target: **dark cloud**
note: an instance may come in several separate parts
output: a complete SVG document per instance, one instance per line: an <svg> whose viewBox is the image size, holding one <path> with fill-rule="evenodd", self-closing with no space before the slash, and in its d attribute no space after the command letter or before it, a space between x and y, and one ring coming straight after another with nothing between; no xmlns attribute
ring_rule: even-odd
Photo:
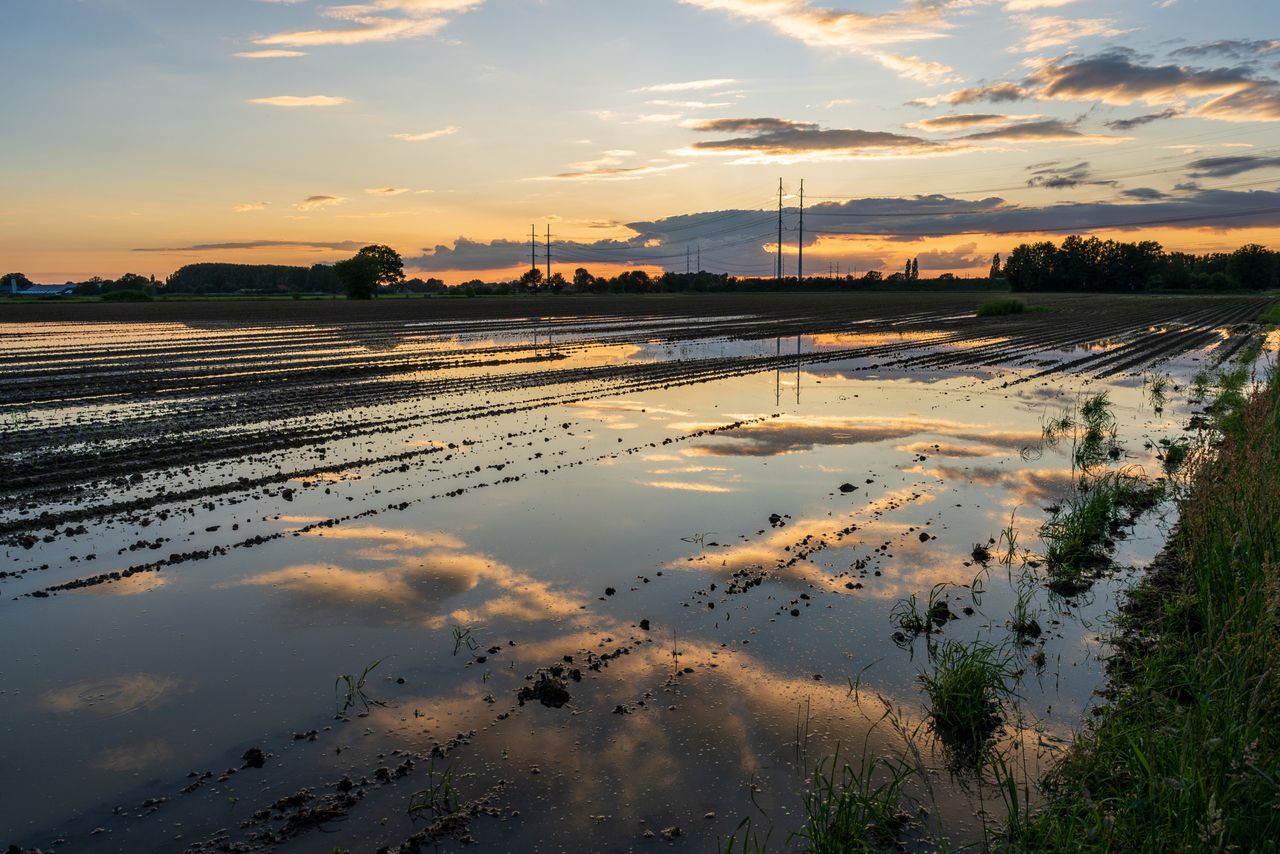
<svg viewBox="0 0 1280 854"><path fill-rule="evenodd" d="M1119 131L1127 131L1140 126L1163 120L1171 119L1179 115L1178 109L1169 108L1156 113L1147 114L1125 119L1121 119L1105 122L1106 127Z"/></svg>
<svg viewBox="0 0 1280 854"><path fill-rule="evenodd" d="M1192 98L1212 97L1188 112L1193 115L1232 121L1280 120L1280 84L1273 80L1257 77L1246 67L1199 69L1172 64L1147 65L1128 52L1111 51L1081 60L1065 57L1045 65L1025 81L1041 98L1080 101L1097 101L1117 105L1137 103L1173 103Z"/></svg>
<svg viewBox="0 0 1280 854"><path fill-rule="evenodd" d="M1025 118L1001 114L985 113L969 113L967 114L955 114L939 116L912 123L908 127L929 131L948 131L961 130L977 127L1014 124Z"/></svg>
<svg viewBox="0 0 1280 854"><path fill-rule="evenodd" d="M1230 177L1255 170L1280 168L1280 156L1236 155L1205 158L1191 162L1189 166L1193 171L1188 174L1193 178L1219 178Z"/></svg>
<svg viewBox="0 0 1280 854"><path fill-rule="evenodd" d="M815 124L770 117L766 118L731 118L708 121L696 125L694 129L703 132L744 133L749 135L716 140L704 140L693 143L693 150L704 153L756 152L776 156L816 153L849 153L890 150L925 150L939 148L939 143L917 137L885 132L856 129L823 129Z"/></svg>
<svg viewBox="0 0 1280 854"><path fill-rule="evenodd" d="M1143 187L1121 190L1121 195L1126 197L1144 201L1153 200L1160 200L1169 198L1169 195L1159 190L1152 188Z"/></svg>
<svg viewBox="0 0 1280 854"><path fill-rule="evenodd" d="M1156 191L1129 191L1126 202L1083 202L1024 207L994 196L982 200L959 199L938 195L901 198L871 198L818 204L806 209L806 246L812 246L823 236L869 236L904 242L952 236L1044 234L1051 239L1070 233L1121 232L1153 227L1230 229L1252 227L1280 228L1280 191L1201 190L1193 185L1184 196L1163 197ZM635 236L624 240L566 241L553 244L554 263L597 267L603 265L651 265L673 270L684 270L686 246L701 246L706 270L741 273L764 272L772 266L774 255L764 248L776 240L776 211L738 209L680 215L653 221L628 223ZM480 242L463 238L450 247L445 245L405 259L408 266L425 271L501 269L521 267L529 264L529 243L511 240ZM936 268L959 265L945 263L977 251L966 245L927 259L921 252L921 264ZM797 212L793 208L784 214L789 229L793 228ZM1053 169L1058 164L1040 164L1037 169ZM795 232L789 230L787 240L795 241ZM1068 171L1075 163L1057 167Z"/></svg>
<svg viewBox="0 0 1280 854"><path fill-rule="evenodd" d="M1274 53L1280 50L1280 40L1220 40L1212 42L1184 47L1171 52L1170 56L1199 58L1216 55L1245 59Z"/></svg>
<svg viewBox="0 0 1280 854"><path fill-rule="evenodd" d="M1070 165L1058 164L1040 164L1029 168L1032 174L1027 182L1027 186L1051 189L1071 189L1086 185L1109 186L1117 186L1117 181L1099 180L1094 177L1090 163L1086 161Z"/></svg>
<svg viewBox="0 0 1280 854"><path fill-rule="evenodd" d="M1014 83L1003 82L989 85L957 90L937 98L918 99L907 103L912 106L934 106L939 103L945 103L955 105L983 102L997 103L1012 102L1033 98L1032 92L1022 86Z"/></svg>
<svg viewBox="0 0 1280 854"><path fill-rule="evenodd" d="M961 139L995 141L1001 140L1018 141L1090 139L1098 139L1098 135L1090 135L1078 130L1078 121L1066 121L1058 119L1047 119L1038 121L1021 123L1007 127L967 134Z"/></svg>
<svg viewBox="0 0 1280 854"><path fill-rule="evenodd" d="M135 248L133 252L154 252L158 253L171 252L247 250L270 248L288 248L330 251L356 251L370 244L366 241L306 241L284 240L258 240L254 241L194 244L186 246L162 248Z"/></svg>

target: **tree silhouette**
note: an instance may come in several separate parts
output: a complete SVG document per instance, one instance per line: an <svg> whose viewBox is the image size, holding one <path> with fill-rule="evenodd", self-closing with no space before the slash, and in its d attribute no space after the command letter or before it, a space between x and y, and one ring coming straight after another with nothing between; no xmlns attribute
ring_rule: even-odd
<svg viewBox="0 0 1280 854"><path fill-rule="evenodd" d="M989 275L989 278L994 279L1001 277L1001 258L999 253L995 253L993 257Z"/></svg>
<svg viewBox="0 0 1280 854"><path fill-rule="evenodd" d="M377 260L370 255L358 254L354 257L334 264L334 271L350 300L372 300L376 296L380 271Z"/></svg>
<svg viewBox="0 0 1280 854"><path fill-rule="evenodd" d="M376 266L376 285L381 286L388 286L402 284L405 279L402 257L393 249L384 245L370 245L361 249L356 256L371 259Z"/></svg>

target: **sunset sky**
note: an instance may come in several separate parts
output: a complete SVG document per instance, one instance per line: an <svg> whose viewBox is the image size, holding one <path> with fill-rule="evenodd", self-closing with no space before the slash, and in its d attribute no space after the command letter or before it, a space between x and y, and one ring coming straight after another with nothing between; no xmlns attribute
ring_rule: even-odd
<svg viewBox="0 0 1280 854"><path fill-rule="evenodd" d="M133 272L162 276L195 261L308 264L341 259L371 241L393 245L413 271L454 281L514 274L529 265L529 230L552 228L554 267L569 276L578 265L602 272L630 264L684 271L686 250L701 248L705 269L743 274L771 272L779 177L786 187L787 272L795 274L796 191L806 181L806 271L900 269L905 258L919 255L921 274L985 272L992 256L1022 242L1086 230L1198 252L1280 241L1280 9L1272 0L372 0L339 6L325 0L2 0L4 142L0 266L48 283Z"/></svg>

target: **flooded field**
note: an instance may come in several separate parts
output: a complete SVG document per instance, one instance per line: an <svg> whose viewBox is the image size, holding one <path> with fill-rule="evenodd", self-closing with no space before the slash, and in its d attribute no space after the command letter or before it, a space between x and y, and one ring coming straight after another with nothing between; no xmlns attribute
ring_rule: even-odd
<svg viewBox="0 0 1280 854"><path fill-rule="evenodd" d="M992 737L1015 757L1018 779L1036 778L1088 716L1105 678L1106 634L1118 595L1164 546L1177 478L1166 458L1195 415L1193 378L1256 343L1264 300L1252 298L1041 297L1042 313L977 319L978 294L860 296L264 304L214 305L111 307L59 321L43 306L0 326L1 493L0 663L0 843L72 851L371 851L463 846L509 851L715 849L747 819L776 846L801 825L814 768L883 758L912 772L903 782L901 840L912 850L978 844L1005 807L988 774L940 735L923 682L950 641L991 644L1007 668L1011 692ZM1067 585L1047 574L1045 526L1077 492L1083 468L1160 483L1159 497L1114 527L1114 561ZM1096 459L1083 454L1088 403L1102 396L1106 417Z"/></svg>

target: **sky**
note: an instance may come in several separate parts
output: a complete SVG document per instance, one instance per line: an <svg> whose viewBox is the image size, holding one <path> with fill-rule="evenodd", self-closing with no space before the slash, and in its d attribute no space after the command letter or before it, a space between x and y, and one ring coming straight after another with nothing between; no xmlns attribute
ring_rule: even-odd
<svg viewBox="0 0 1280 854"><path fill-rule="evenodd" d="M396 247L411 272L455 282L515 275L529 267L531 227L542 267L549 226L554 271L685 270L687 257L713 273L772 274L781 178L784 270L794 276L803 239L805 272L895 270L916 256L922 273L984 274L993 255L1025 242L1083 232L1195 252L1228 250L1249 242L1280 245L1280 2L1251 0L355 0L0 0L3 148L0 164L0 267L49 283L134 272L162 278L185 263L331 263L372 242ZM801 181L805 190L804 238L799 229Z"/></svg>

